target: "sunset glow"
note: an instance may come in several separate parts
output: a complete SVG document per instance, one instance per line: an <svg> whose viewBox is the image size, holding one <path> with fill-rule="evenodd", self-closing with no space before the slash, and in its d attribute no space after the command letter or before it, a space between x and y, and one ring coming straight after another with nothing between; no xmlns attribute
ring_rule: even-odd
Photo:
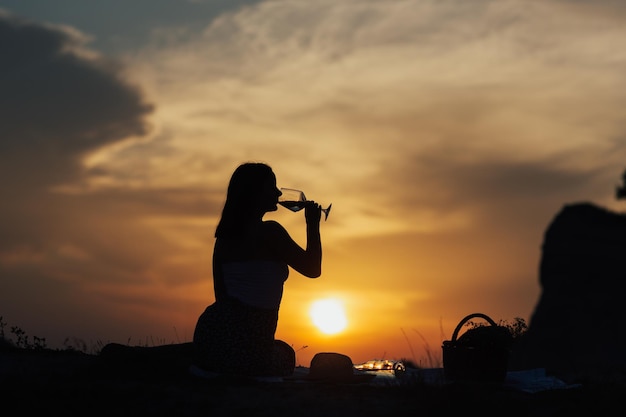
<svg viewBox="0 0 626 417"><path fill-rule="evenodd" d="M280 186L297 188L333 212L320 226L323 252L321 277L309 279L292 270L285 284L276 336L299 349L298 361L306 365L317 351L335 351L350 355L356 364L379 357L420 359L437 356L460 319L478 311L497 320L530 319L540 295L538 269L545 229L564 204L585 200L621 212L626 206L614 198L614 188L626 166L626 128L624 122L626 58L626 6L609 0L589 2L501 0L448 1L282 0L209 1L113 0L99 2L53 1L5 0L0 7L0 92L0 190L0 318L57 348L73 337L95 345L108 342L149 344L191 341L197 317L214 301L211 263L215 232L232 172L243 161L262 161L272 166ZM305 246L305 216L280 207L264 218L280 222L297 242ZM332 299L325 307L309 310L314 303Z"/></svg>

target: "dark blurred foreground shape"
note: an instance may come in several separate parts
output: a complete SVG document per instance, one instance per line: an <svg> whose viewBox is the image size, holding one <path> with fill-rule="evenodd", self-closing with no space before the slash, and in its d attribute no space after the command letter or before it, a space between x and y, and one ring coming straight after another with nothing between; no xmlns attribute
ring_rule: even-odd
<svg viewBox="0 0 626 417"><path fill-rule="evenodd" d="M174 379L188 376L189 368L197 355L196 348L192 342L154 346L131 346L115 343L110 343L104 346L98 357L101 368L99 372L104 374L109 373L115 375L126 375L138 378L169 377Z"/></svg>
<svg viewBox="0 0 626 417"><path fill-rule="evenodd" d="M545 232L539 269L539 276L542 292L530 320L528 331L514 352L512 366L519 368L545 368L548 373L569 382L626 382L626 310L623 305L626 294L626 215L613 212L589 203L566 204L549 225ZM616 193L619 199L620 190L625 194L623 189L618 188Z"/></svg>

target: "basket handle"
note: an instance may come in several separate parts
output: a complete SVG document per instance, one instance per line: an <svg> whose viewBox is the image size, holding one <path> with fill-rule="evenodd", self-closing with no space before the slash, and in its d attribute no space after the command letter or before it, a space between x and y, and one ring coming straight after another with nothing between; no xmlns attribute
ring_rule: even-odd
<svg viewBox="0 0 626 417"><path fill-rule="evenodd" d="M472 313L463 318L456 327L453 333L452 338L452 342L456 341L459 332L464 324L469 320L476 317L481 318L485 320L491 324L493 326L497 326L497 325L494 320L493 320L488 316L482 313Z"/></svg>

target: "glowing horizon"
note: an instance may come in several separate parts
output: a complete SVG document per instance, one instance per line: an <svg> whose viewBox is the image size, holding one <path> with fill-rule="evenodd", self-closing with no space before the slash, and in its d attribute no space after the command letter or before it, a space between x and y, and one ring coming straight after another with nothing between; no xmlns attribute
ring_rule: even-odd
<svg viewBox="0 0 626 417"><path fill-rule="evenodd" d="M292 271L286 283L277 336L298 349L298 361L306 365L316 351L348 353L356 363L379 357L421 359L437 353L462 316L479 311L497 320L529 319L540 293L538 269L544 230L564 204L586 200L616 211L623 210L613 192L626 166L623 115L626 29L626 8L615 2L573 3L551 0L529 4L520 0L457 2L412 0L403 2L268 0L221 2L177 2L156 8L146 0L114 1L77 8L68 0L57 0L54 9L30 2L7 0L0 12L0 27L6 35L1 74L0 120L5 132L0 148L0 168L3 196L0 214L0 317L59 348L68 337L97 342L175 342L191 340L196 318L212 301L211 259L214 229L220 215L229 178L236 166L251 159L272 165L280 185L298 188L323 205L333 203L332 214L321 226L324 256L321 277L312 281ZM307 307L316 300L333 297L342 300L348 326L336 335L323 334L311 321ZM278 220L304 245L304 216L281 208L266 218Z"/></svg>

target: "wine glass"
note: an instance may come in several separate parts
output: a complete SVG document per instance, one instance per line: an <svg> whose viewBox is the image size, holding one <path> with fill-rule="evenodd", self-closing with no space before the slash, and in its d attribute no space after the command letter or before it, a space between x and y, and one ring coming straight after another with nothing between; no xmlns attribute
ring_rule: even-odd
<svg viewBox="0 0 626 417"><path fill-rule="evenodd" d="M284 207L294 212L300 211L305 207L305 203L309 200L307 200L303 191L295 189L289 188L279 188L283 195L279 196L278 203ZM325 216L325 221L326 221L332 206L332 203L326 208L321 209Z"/></svg>

